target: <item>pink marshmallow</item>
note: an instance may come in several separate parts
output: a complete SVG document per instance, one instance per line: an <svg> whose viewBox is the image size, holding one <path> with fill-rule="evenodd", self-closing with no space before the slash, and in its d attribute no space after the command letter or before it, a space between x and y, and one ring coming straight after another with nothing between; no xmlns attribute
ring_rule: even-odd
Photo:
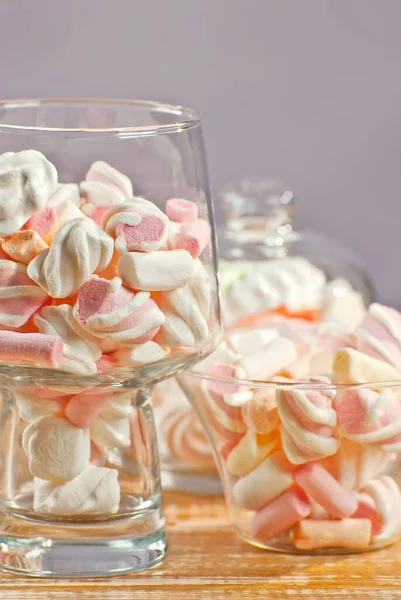
<svg viewBox="0 0 401 600"><path fill-rule="evenodd" d="M85 181L93 181L102 183L116 190L122 194L123 198L131 197L133 194L133 190L131 182L127 176L108 164L102 161L97 161L91 165L91 166L85 177Z"/></svg>
<svg viewBox="0 0 401 600"><path fill-rule="evenodd" d="M139 223L134 225L126 223L119 223L116 228L116 248L121 252L157 250L165 241L167 233L167 225L164 219L155 213L147 214L141 214L138 210Z"/></svg>
<svg viewBox="0 0 401 600"><path fill-rule="evenodd" d="M24 225L21 229L28 230L32 230L37 232L41 236L49 234L55 227L57 223L57 214L55 209L48 205L45 205L42 209L33 215Z"/></svg>
<svg viewBox="0 0 401 600"><path fill-rule="evenodd" d="M332 517L339 518L349 517L357 510L357 501L354 495L342 487L334 477L319 463L309 463L297 468L294 474L294 478L298 485Z"/></svg>
<svg viewBox="0 0 401 600"><path fill-rule="evenodd" d="M206 221L198 218L197 220L183 225L177 233L174 244L176 249L183 249L188 251L193 258L198 258L209 243L211 238L211 231L209 223Z"/></svg>
<svg viewBox="0 0 401 600"><path fill-rule="evenodd" d="M59 364L63 351L63 343L61 339L55 336L38 333L20 333L9 331L0 331L0 360L8 362L26 362L33 365L55 367Z"/></svg>
<svg viewBox="0 0 401 600"><path fill-rule="evenodd" d="M376 536L381 532L382 528L382 521L378 512L374 501L371 496L364 492L362 492L357 494L357 501L358 503L356 511L352 514L352 518L369 519L372 524L372 536Z"/></svg>
<svg viewBox="0 0 401 600"><path fill-rule="evenodd" d="M50 300L45 291L34 283L27 274L25 265L20 264L10 260L0 260L0 325L10 328L18 328L25 324L32 316L37 311Z"/></svg>
<svg viewBox="0 0 401 600"><path fill-rule="evenodd" d="M98 371L104 371L113 368L116 364L114 359L110 356L106 354L102 354L101 358L97 361L96 360L96 364Z"/></svg>
<svg viewBox="0 0 401 600"><path fill-rule="evenodd" d="M375 303L369 307L368 313L365 317L355 333L355 345L356 349L376 359L387 362L393 366L399 371L401 370L401 313L395 309Z"/></svg>
<svg viewBox="0 0 401 600"><path fill-rule="evenodd" d="M167 200L166 204L165 209L166 214L171 221L182 223L186 223L196 221L198 217L198 209L197 205L193 202L189 200L177 198Z"/></svg>
<svg viewBox="0 0 401 600"><path fill-rule="evenodd" d="M85 428L90 426L92 422L97 416L110 396L110 392L102 390L101 388L94 388L72 397L67 404L65 408L65 414L70 421L76 426L81 428Z"/></svg>
<svg viewBox="0 0 401 600"><path fill-rule="evenodd" d="M156 335L164 321L164 316L148 292L142 292L136 293L124 287L120 278L115 278L110 281L94 276L85 283L79 291L77 302L74 307L74 316L91 334L97 337L127 344L140 344L150 340Z"/></svg>
<svg viewBox="0 0 401 600"><path fill-rule="evenodd" d="M296 487L292 487L273 500L263 508L254 514L250 524L251 532L256 539L265 542L274 537L284 532L309 515L311 511L311 505L305 493L300 489Z"/></svg>

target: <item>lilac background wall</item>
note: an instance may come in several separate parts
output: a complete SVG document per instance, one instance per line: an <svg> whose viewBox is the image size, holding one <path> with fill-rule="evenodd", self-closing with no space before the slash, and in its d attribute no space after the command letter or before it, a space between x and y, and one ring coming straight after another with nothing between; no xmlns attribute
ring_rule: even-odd
<svg viewBox="0 0 401 600"><path fill-rule="evenodd" d="M212 183L215 192L221 184L245 174L272 174L290 181L299 197L299 221L335 235L359 253L370 267L383 301L401 305L401 0L1 0L0 11L1 97L39 96L96 96L152 98L192 105L202 112Z"/></svg>

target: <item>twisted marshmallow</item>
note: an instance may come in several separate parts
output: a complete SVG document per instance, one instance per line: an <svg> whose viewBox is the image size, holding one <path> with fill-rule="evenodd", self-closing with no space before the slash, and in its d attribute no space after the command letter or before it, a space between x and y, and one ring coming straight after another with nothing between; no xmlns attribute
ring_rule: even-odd
<svg viewBox="0 0 401 600"><path fill-rule="evenodd" d="M163 314L147 292L141 292L135 293L122 286L122 280L117 277L110 281L97 277L93 277L80 288L77 301L73 309L74 317L88 332L96 337L127 344L139 344L150 340L155 336L165 319Z"/></svg>
<svg viewBox="0 0 401 600"><path fill-rule="evenodd" d="M276 396L278 412L282 423L281 436L284 451L289 461L294 464L302 464L313 460L317 460L335 454L339 446L339 440L334 437L334 430L337 420L336 412L332 407L332 401L336 392L329 390L295 389L290 388L285 390L277 389ZM299 380L300 383L331 383L326 377Z"/></svg>
<svg viewBox="0 0 401 600"><path fill-rule="evenodd" d="M49 299L47 293L33 282L28 275L26 266L9 260L0 260L0 325L11 328L18 328L25 324L37 310L41 308Z"/></svg>
<svg viewBox="0 0 401 600"><path fill-rule="evenodd" d="M102 353L96 340L74 317L72 307L65 303L64 305L44 307L40 312L34 316L34 321L40 332L50 335L55 335L61 338L63 342L63 356L60 361L59 368L70 373L78 375L94 375L97 371L97 367L95 363L100 359Z"/></svg>
<svg viewBox="0 0 401 600"><path fill-rule="evenodd" d="M20 229L31 216L45 205L57 183L57 172L54 166L39 152L35 150L28 150L15 153L9 152L0 156L0 235L5 235L13 233Z"/></svg>
<svg viewBox="0 0 401 600"><path fill-rule="evenodd" d="M369 389L349 390L339 395L335 405L340 432L346 438L362 444L375 444L388 452L401 451L401 398L399 394L387 388L377 392Z"/></svg>
<svg viewBox="0 0 401 600"><path fill-rule="evenodd" d="M401 314L395 309L375 303L369 307L368 313L360 325L355 333L355 345L358 350L376 359L388 362L399 371L401 371Z"/></svg>
<svg viewBox="0 0 401 600"><path fill-rule="evenodd" d="M64 298L77 292L93 272L105 269L110 262L113 255L113 240L89 219L75 219L65 224L56 234L50 248L41 252L28 266L28 275L54 298Z"/></svg>

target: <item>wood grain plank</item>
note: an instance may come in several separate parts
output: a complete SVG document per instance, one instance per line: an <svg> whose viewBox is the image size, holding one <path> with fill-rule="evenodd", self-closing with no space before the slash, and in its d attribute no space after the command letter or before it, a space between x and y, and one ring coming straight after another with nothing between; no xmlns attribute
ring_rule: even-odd
<svg viewBox="0 0 401 600"><path fill-rule="evenodd" d="M237 538L228 523L226 510L222 498L167 493L165 504L166 519L168 527L170 549L168 557L163 565L153 570L137 575L97 580L44 580L13 576L6 574L0 575L0 600L40 600L50 599L74 600L81 598L92 600L127 600L133 598L159 600L229 599L290 598L360 600L375 598L379 600L401 599L401 543L384 550L359 555L307 557L270 553L251 547Z"/></svg>

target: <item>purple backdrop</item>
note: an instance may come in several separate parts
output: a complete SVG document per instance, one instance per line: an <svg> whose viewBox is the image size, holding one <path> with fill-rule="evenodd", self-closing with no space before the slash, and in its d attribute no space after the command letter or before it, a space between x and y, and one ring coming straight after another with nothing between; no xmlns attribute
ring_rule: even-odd
<svg viewBox="0 0 401 600"><path fill-rule="evenodd" d="M290 181L299 197L299 217L302 223L336 236L362 256L371 269L382 300L401 305L400 257L401 253L401 66L401 0L66 0L3 0L0 4L1 97L58 96L96 96L152 98L192 105L202 112L213 191L223 183L248 174L272 174Z"/></svg>

